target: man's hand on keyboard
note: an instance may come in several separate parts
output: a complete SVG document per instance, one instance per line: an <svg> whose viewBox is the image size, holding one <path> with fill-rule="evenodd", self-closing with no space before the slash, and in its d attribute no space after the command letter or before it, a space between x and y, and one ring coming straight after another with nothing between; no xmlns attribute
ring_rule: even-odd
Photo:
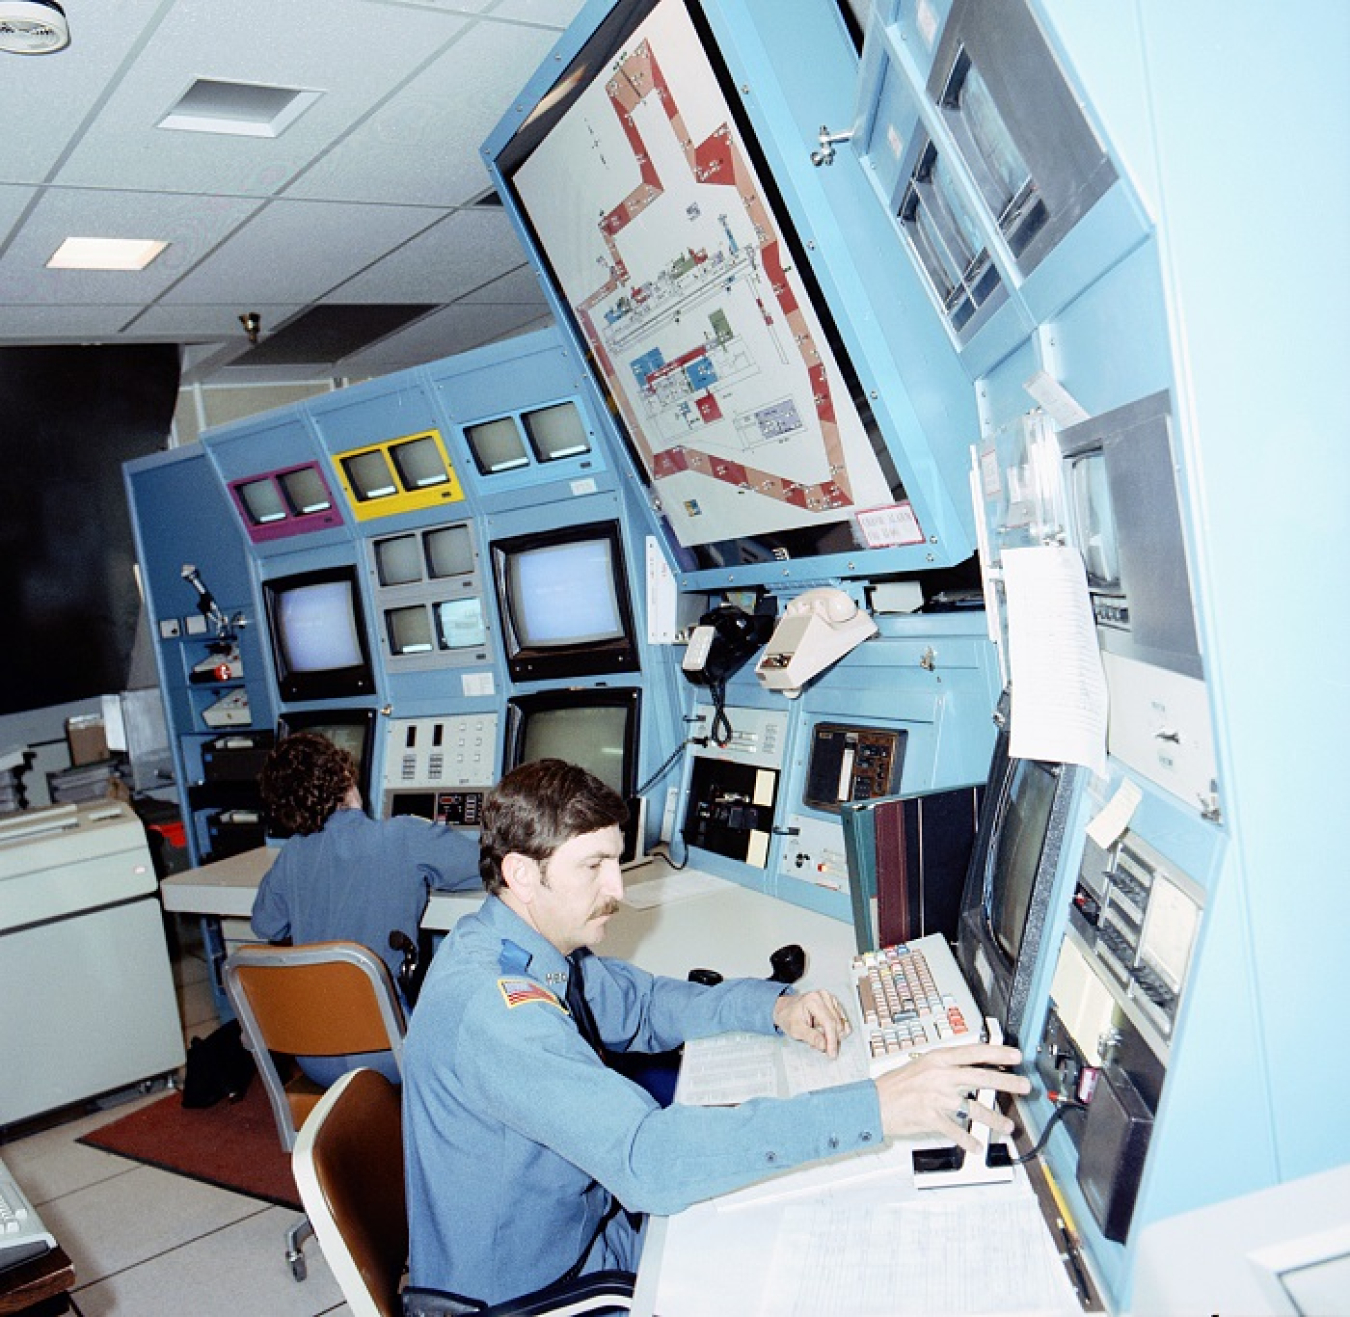
<svg viewBox="0 0 1350 1317"><path fill-rule="evenodd" d="M825 990L814 990L800 995L784 994L777 999L774 1011L774 1024L785 1035L804 1042L831 1057L837 1056L840 1043L852 1030L845 1010L834 995Z"/></svg>
<svg viewBox="0 0 1350 1317"><path fill-rule="evenodd" d="M966 1115L990 1126L995 1135L1007 1136L1014 1126L1001 1112L967 1101L967 1095L983 1088L1020 1095L1030 1092L1030 1083L1024 1076L990 1068L1018 1066L1022 1058L1018 1049L1002 1045L974 1044L969 1046L931 1051L877 1078L883 1129L888 1138L908 1138L931 1135L946 1137L971 1152L978 1152L980 1145L965 1126Z"/></svg>

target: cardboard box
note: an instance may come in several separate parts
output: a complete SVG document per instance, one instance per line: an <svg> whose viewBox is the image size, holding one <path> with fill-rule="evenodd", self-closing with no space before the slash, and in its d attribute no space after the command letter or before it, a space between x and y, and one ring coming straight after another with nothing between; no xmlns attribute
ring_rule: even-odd
<svg viewBox="0 0 1350 1317"><path fill-rule="evenodd" d="M104 719L99 715L90 714L67 718L66 723L66 733L72 766L78 766L100 762L109 759L109 754Z"/></svg>

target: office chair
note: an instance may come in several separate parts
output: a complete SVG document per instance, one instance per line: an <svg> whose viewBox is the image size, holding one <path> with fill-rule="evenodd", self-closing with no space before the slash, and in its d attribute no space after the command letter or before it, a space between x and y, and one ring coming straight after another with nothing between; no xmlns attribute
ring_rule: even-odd
<svg viewBox="0 0 1350 1317"><path fill-rule="evenodd" d="M399 1287L409 1249L404 1179L399 1090L375 1070L359 1069L343 1075L323 1095L304 1124L292 1153L292 1166L303 1205L321 1249L341 1289L353 1317L401 1317Z"/></svg>
<svg viewBox="0 0 1350 1317"><path fill-rule="evenodd" d="M384 962L368 948L353 942L332 941L287 947L253 943L239 948L225 961L224 977L226 990L240 1023L245 1044L252 1053L265 1087L284 1151L292 1152L303 1123L325 1092L300 1072L284 1078L274 1053L290 1056L329 1056L390 1050L400 1071L405 1022L396 991ZM306 1277L303 1244L313 1233L309 1219L303 1218L287 1231L287 1260L296 1281Z"/></svg>
<svg viewBox="0 0 1350 1317"><path fill-rule="evenodd" d="M354 1317L400 1317L403 1311L399 1288L408 1248L400 1099L399 1091L376 1071L360 1069L340 1077L320 1099L303 1126L291 1157L295 1178L314 1233ZM630 1310L634 1279L631 1273L600 1272L477 1311L474 1317L567 1317Z"/></svg>

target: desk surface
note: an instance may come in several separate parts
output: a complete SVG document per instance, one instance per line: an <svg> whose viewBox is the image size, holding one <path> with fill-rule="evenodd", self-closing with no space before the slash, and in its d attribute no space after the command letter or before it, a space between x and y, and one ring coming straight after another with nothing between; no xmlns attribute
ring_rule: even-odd
<svg viewBox="0 0 1350 1317"><path fill-rule="evenodd" d="M814 955L832 960L848 958L853 946L851 926L695 870L674 870L658 859L631 872L626 879L631 898L611 920L606 940L595 949L601 954L626 958L654 973L684 977L692 967L712 968L727 976L768 977L770 953L788 942L798 942ZM248 919L258 884L275 859L276 849L263 847L166 878L160 888L166 910ZM441 933L482 904L482 892L432 893L422 927Z"/></svg>
<svg viewBox="0 0 1350 1317"><path fill-rule="evenodd" d="M636 1317L893 1317L898 1313L982 1313L1026 1311L1084 1317L1044 1211L1042 1189L1019 1166L1011 1183L920 1189L915 1186L910 1153L921 1143L893 1142L879 1150L810 1165L692 1207L674 1217L649 1219L633 1309ZM799 940L808 948L810 964L806 985L831 988L853 1014L858 1006L848 971L852 947L829 937L814 943L805 921L798 921ZM777 1045L787 1050L803 1046L783 1038Z"/></svg>
<svg viewBox="0 0 1350 1317"><path fill-rule="evenodd" d="M182 913L193 913L249 919L257 888L278 853L276 848L260 847L206 865L166 877L160 885L161 899L166 910Z"/></svg>
<svg viewBox="0 0 1350 1317"><path fill-rule="evenodd" d="M1083 1317L1033 1194L1023 1178L998 1186L919 1191L900 1169L871 1177L822 1182L820 1166L781 1177L785 1197L730 1207L716 1200L698 1204L675 1217L651 1219L641 1262L633 1311L636 1317L870 1317L893 1317L900 1313L975 1313L1035 1311L1043 1316ZM791 1195L792 1180L809 1174L810 1191Z"/></svg>

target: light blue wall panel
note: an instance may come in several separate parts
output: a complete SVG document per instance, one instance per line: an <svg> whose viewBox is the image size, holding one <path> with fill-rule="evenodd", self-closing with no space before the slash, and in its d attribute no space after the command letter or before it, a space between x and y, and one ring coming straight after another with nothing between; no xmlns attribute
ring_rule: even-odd
<svg viewBox="0 0 1350 1317"><path fill-rule="evenodd" d="M1335 564L1345 528L1344 494L1349 476L1346 304L1350 286L1350 171L1345 167L1350 101L1344 54L1350 47L1350 10L1332 0L1277 11L1245 6L1221 16L1149 0L1140 7L1158 141L1162 256L1176 341L1182 422L1192 458L1227 778L1229 822L1236 845L1227 877L1244 890L1250 926L1281 1178L1292 1178L1350 1159L1350 1130L1340 1121L1326 1128L1307 1118L1304 1069L1315 1054L1319 1089L1343 1092L1350 1078L1350 1050L1323 1047L1309 1002L1341 1003L1350 985L1345 948L1350 919L1341 893L1344 867L1328 824L1343 812L1344 754L1350 723L1343 658L1350 640L1350 618L1337 600ZM1289 185L1270 188L1269 162ZM1270 208L1251 209L1256 196L1269 196Z"/></svg>

